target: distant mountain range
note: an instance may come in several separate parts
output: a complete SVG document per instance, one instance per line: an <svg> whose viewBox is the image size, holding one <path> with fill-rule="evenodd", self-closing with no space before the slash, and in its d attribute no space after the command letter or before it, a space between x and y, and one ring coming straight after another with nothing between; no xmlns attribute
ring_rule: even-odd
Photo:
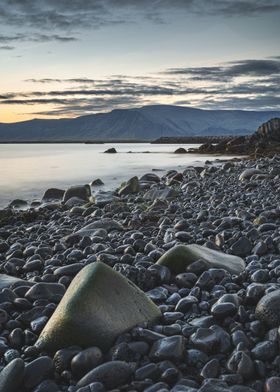
<svg viewBox="0 0 280 392"><path fill-rule="evenodd" d="M207 136L240 135L252 134L263 123L274 117L280 117L280 111L256 111L234 110L204 110L185 107L165 105L154 105L131 109L119 109L106 113L95 114L69 119L36 119L28 121L13 123L0 123L0 142L49 141L88 141L125 140L152 140L165 136Z"/></svg>

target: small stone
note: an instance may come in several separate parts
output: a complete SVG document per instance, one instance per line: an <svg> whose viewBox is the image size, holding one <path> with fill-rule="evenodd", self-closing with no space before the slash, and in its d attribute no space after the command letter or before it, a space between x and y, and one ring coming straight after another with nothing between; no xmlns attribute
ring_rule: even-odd
<svg viewBox="0 0 280 392"><path fill-rule="evenodd" d="M220 370L220 368L219 361L216 359L212 359L211 361L207 362L200 373L202 377L206 379L209 378L218 378Z"/></svg>
<svg viewBox="0 0 280 392"><path fill-rule="evenodd" d="M264 390L266 392L279 392L280 390L280 377L272 377L268 379L267 379L265 383Z"/></svg>

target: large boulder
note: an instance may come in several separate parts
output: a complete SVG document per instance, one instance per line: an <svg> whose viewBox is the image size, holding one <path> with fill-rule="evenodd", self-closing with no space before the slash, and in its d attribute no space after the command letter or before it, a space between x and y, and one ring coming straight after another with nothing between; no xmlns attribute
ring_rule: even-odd
<svg viewBox="0 0 280 392"><path fill-rule="evenodd" d="M189 245L179 245L172 248L162 255L157 262L157 264L166 266L170 269L172 273L177 274L184 272L189 265L197 260L202 259L206 264L210 268L221 268L227 271L232 274L240 274L245 268L245 264L242 258L236 256L230 255L202 246L194 244Z"/></svg>
<svg viewBox="0 0 280 392"><path fill-rule="evenodd" d="M99 262L95 262L82 269L74 279L70 285L66 293L52 316L43 330L36 344L39 347L47 351L53 352L64 347L73 346L87 347L92 346L96 346L106 350L112 345L117 336L123 333L136 325L155 321L160 317L161 313L155 304L137 287L123 276L103 263Z"/></svg>
<svg viewBox="0 0 280 392"><path fill-rule="evenodd" d="M76 186L71 187L66 190L63 197L63 202L68 202L66 201L74 197L77 198L81 199L85 201L88 201L91 195L91 189L89 185L87 183L86 185L82 185Z"/></svg>
<svg viewBox="0 0 280 392"><path fill-rule="evenodd" d="M280 143L280 118L273 118L259 127L256 133L253 137L266 141L276 142Z"/></svg>

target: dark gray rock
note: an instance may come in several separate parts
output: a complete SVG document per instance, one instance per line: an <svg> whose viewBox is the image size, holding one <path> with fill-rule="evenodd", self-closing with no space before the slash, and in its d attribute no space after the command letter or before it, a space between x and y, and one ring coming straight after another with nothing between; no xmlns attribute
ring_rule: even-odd
<svg viewBox="0 0 280 392"><path fill-rule="evenodd" d="M0 391L3 392L18 392L20 387L22 387L22 383L24 375L24 362L22 359L18 358L10 362L0 373Z"/></svg>
<svg viewBox="0 0 280 392"><path fill-rule="evenodd" d="M130 366L126 362L120 361L111 361L113 362L108 362L99 366L92 370L88 373L77 383L77 387L83 387L91 383L96 382L101 382L105 386L107 390L113 389L125 384L130 381L132 376L133 372Z"/></svg>

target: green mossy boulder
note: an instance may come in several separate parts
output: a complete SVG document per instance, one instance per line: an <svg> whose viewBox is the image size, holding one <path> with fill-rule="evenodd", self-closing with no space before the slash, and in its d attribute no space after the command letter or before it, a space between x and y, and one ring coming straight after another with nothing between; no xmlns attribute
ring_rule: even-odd
<svg viewBox="0 0 280 392"><path fill-rule="evenodd" d="M100 262L96 262L83 268L75 277L57 308L43 330L36 344L39 347L49 352L53 352L64 347L73 346L79 346L83 347L96 346L106 350L112 345L116 337L138 324L153 322L160 318L161 313L158 307L137 287L131 282L105 264Z"/></svg>
<svg viewBox="0 0 280 392"><path fill-rule="evenodd" d="M157 262L157 264L166 266L170 269L172 273L177 274L184 272L189 265L194 262L200 259L204 260L209 267L210 268L222 268L226 270L232 274L239 274L245 269L245 264L243 260L239 257L227 254L214 250L208 248L200 245L193 244L191 245L179 245L172 248L165 253L160 258Z"/></svg>

